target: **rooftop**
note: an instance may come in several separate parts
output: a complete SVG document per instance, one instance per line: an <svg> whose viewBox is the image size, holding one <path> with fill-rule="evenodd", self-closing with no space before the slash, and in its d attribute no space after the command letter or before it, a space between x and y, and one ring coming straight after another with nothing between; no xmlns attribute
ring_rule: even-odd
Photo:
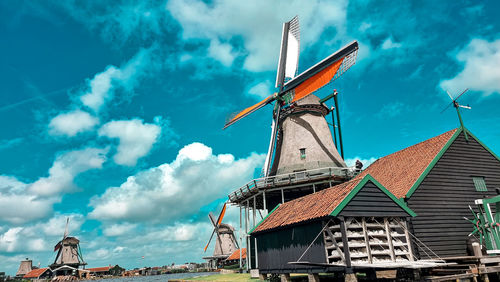
<svg viewBox="0 0 500 282"><path fill-rule="evenodd" d="M236 260L240 258L240 252L239 254L240 249L239 249L235 251L225 260ZM241 255L242 259L246 259L246 248L243 248L241 249L242 251Z"/></svg>
<svg viewBox="0 0 500 282"><path fill-rule="evenodd" d="M331 215L350 193L363 182L369 180L379 185L379 188L387 191L393 197L398 198L403 198L435 159L438 159L447 144L462 132L462 129L454 129L379 159L372 164L357 176L351 180L329 188L285 203L277 207L263 220L259 224L252 232L259 232L291 225Z"/></svg>
<svg viewBox="0 0 500 282"><path fill-rule="evenodd" d="M39 269L34 269L30 271L30 272L23 276L23 278L37 278L41 275L50 268L41 268Z"/></svg>
<svg viewBox="0 0 500 282"><path fill-rule="evenodd" d="M362 177L368 174L372 176L398 198L403 198L417 181L427 168L440 152L456 133L459 134L462 129L454 129L447 132L391 154L377 160L364 170L358 177Z"/></svg>

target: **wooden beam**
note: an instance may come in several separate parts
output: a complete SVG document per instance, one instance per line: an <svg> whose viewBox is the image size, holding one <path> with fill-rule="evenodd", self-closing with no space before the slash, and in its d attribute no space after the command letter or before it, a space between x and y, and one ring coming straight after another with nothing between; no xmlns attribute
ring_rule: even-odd
<svg viewBox="0 0 500 282"><path fill-rule="evenodd" d="M391 260L395 262L396 259L394 249L394 245L393 247L391 232L388 219L385 216L384 220L385 228L387 235L387 239L390 251Z"/></svg>
<svg viewBox="0 0 500 282"><path fill-rule="evenodd" d="M344 218L341 218L340 221L340 229L342 236L343 247L344 251L345 259L345 263L347 268L351 268L351 261L348 243L348 239L346 233L346 228L344 220Z"/></svg>
<svg viewBox="0 0 500 282"><path fill-rule="evenodd" d="M366 250L368 255L368 259L370 263L373 263L372 259L371 250L369 242L369 239L367 231L366 222L365 217L362 217L362 224L364 237L366 246Z"/></svg>
<svg viewBox="0 0 500 282"><path fill-rule="evenodd" d="M336 247L336 250L339 254L341 258L342 262L346 263L345 262L345 257L340 248L340 247L337 242L334 235L331 231L328 225L325 229L332 241L334 246Z"/></svg>

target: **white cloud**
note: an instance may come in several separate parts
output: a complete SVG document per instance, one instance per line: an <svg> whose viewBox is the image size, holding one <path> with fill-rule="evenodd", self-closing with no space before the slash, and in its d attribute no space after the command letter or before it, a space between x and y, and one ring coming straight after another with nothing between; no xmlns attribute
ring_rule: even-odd
<svg viewBox="0 0 500 282"><path fill-rule="evenodd" d="M491 42L481 39L473 39L466 47L458 52L455 59L464 66L463 70L454 77L449 79L442 80L439 85L443 90L447 90L452 93L457 93L467 88L476 91L480 91L487 95L494 93L500 93L500 39Z"/></svg>
<svg viewBox="0 0 500 282"><path fill-rule="evenodd" d="M87 131L93 129L99 122L98 118L95 117L86 112L77 109L77 110L59 114L50 121L49 126L49 133L52 135L64 135L72 137L79 133Z"/></svg>
<svg viewBox="0 0 500 282"><path fill-rule="evenodd" d="M274 92L274 88L270 81L266 79L266 81L258 83L253 86L248 90L248 94L249 94L259 99L263 99L269 96Z"/></svg>
<svg viewBox="0 0 500 282"><path fill-rule="evenodd" d="M211 41L208 50L209 55L215 59L221 62L224 66L228 67L231 66L236 56L235 52L232 50L232 46L230 44L226 43L222 43L215 39Z"/></svg>
<svg viewBox="0 0 500 282"><path fill-rule="evenodd" d="M142 49L133 57L120 68L113 66L107 66L104 71L95 75L92 79L87 81L87 90L79 97L83 105L88 107L97 113L104 104L112 99L116 88L121 87L127 91L131 91L133 87L137 84L138 78L152 63L151 56L152 48L147 49Z"/></svg>
<svg viewBox="0 0 500 282"><path fill-rule="evenodd" d="M244 60L244 68L251 71L275 70L277 64L279 52L282 27L282 23L290 19L298 13L300 18L302 30L307 31L301 34L301 46L306 46L317 41L322 32L327 28L335 27L338 33L344 33L344 26L346 19L347 1L322 1L318 0L308 1L306 6L302 1L288 1L284 2L259 0L260 1L243 1L217 0L211 3L206 3L200 0L172 0L167 3L167 8L171 14L182 26L184 39L202 39L211 41L209 46L216 46L222 42L226 42L234 38L242 38L244 47L247 54ZM217 60L227 64L230 62L228 54L236 54L236 48L232 44L232 50L228 50L228 46L224 46L224 57L216 56L220 53L209 53L208 55Z"/></svg>
<svg viewBox="0 0 500 282"><path fill-rule="evenodd" d="M0 221L7 222L14 224L21 224L25 222L43 218L49 215L52 211L52 206L56 199L50 198L40 198L35 195L26 192L28 185L20 181L13 177L9 176L0 175Z"/></svg>
<svg viewBox="0 0 500 282"><path fill-rule="evenodd" d="M154 144L159 138L161 131L161 127L156 124L148 124L139 119L134 119L130 120L126 120L112 121L105 124L99 129L99 135L111 138L119 138L119 143L117 152L114 156L115 163L122 165L134 166L137 162L138 159L148 154Z"/></svg>
<svg viewBox="0 0 500 282"><path fill-rule="evenodd" d="M38 252L49 251L63 236L67 217L70 217L70 224L68 228L70 235L77 230L79 230L84 220L82 215L78 214L58 214L46 221L42 221L29 225L17 226L8 228L4 233L0 232L0 251L7 252Z"/></svg>
<svg viewBox="0 0 500 282"><path fill-rule="evenodd" d="M363 164L363 169L365 169L370 165L378 159L374 157L366 158L364 158L356 156L357 157L345 159L345 162L348 167L352 167L355 166L357 160L361 161Z"/></svg>
<svg viewBox="0 0 500 282"><path fill-rule="evenodd" d="M68 192L73 191L75 187L73 181L76 175L89 170L101 168L103 163L106 161L106 154L109 149L91 148L86 148L86 149L71 151L65 153L57 157L49 171L49 176L41 178L32 184L28 189L30 192L36 195L47 196L56 195L62 192Z"/></svg>
<svg viewBox="0 0 500 282"><path fill-rule="evenodd" d="M132 38L143 39L145 40L161 33L161 31L167 28L164 19L164 13L158 1L134 1L117 5L112 5L98 1L54 1L52 4L58 5L65 9L67 14L71 15L74 19L82 23L92 31L101 35L102 39L113 44L115 47L119 47Z"/></svg>
<svg viewBox="0 0 500 282"><path fill-rule="evenodd" d="M121 220L134 221L147 220L158 221L179 220L198 211L203 206L213 201L225 197L229 192L253 178L254 170L262 165L265 155L252 154L246 158L235 159L226 154L222 155L213 155L212 149L200 143L193 143L180 150L176 159L172 162L148 169L130 177L118 187L108 188L104 194L91 200L90 205L93 209L88 216L101 220Z"/></svg>
<svg viewBox="0 0 500 282"><path fill-rule="evenodd" d="M391 37L388 37L382 44L381 48L384 50L396 48L399 48L403 45L400 43L394 42Z"/></svg>
<svg viewBox="0 0 500 282"><path fill-rule="evenodd" d="M124 223L122 224L114 224L107 226L103 227L103 232L105 236L120 236L129 233L134 230L137 226L136 224Z"/></svg>

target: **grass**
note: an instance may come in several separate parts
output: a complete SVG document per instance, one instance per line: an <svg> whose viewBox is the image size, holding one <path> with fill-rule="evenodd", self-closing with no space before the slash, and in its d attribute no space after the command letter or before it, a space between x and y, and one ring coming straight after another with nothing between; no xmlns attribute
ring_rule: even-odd
<svg viewBox="0 0 500 282"><path fill-rule="evenodd" d="M239 282L256 282L261 281L263 280L256 279L252 279L249 274L245 273L239 274L241 273L236 273L232 274L216 274L207 276L188 278L183 279L183 280L190 281L221 281L221 282L225 281L232 282L232 281Z"/></svg>
<svg viewBox="0 0 500 282"><path fill-rule="evenodd" d="M216 274L207 276L186 278L181 281L210 281L231 282L233 281L238 282L259 282L264 280L252 278L251 279L250 274L246 273L236 273L232 274ZM291 277L292 281L307 281L307 275L301 274L292 274Z"/></svg>

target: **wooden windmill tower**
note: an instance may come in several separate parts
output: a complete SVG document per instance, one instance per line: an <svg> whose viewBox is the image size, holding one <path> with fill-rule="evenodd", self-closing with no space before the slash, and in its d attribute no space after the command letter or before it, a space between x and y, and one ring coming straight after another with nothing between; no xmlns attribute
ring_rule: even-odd
<svg viewBox="0 0 500 282"><path fill-rule="evenodd" d="M64 234L62 239L55 245L54 250L57 254L53 264L49 268L54 269L63 266L67 266L75 268L86 265L86 263L83 259L80 247L79 246L79 240L75 237L68 236L68 231L69 217L67 220Z"/></svg>
<svg viewBox="0 0 500 282"><path fill-rule="evenodd" d="M226 259L228 257L235 251L239 248L236 238L234 234L235 228L228 224L222 223L222 220L225 214L226 209L226 205L225 203L221 212L216 220L212 212L210 212L208 217L214 228L211 236L209 240L204 249L206 251L211 242L212 239L215 233L216 235L216 242L214 252L212 256L203 258L208 260L211 267L215 268L219 265L221 261Z"/></svg>
<svg viewBox="0 0 500 282"><path fill-rule="evenodd" d="M355 63L358 47L358 42L354 41L297 76L300 44L299 22L297 15L291 21L284 23L276 83L277 92L258 103L238 113L225 124L224 128L228 127L244 117L269 104L274 104L271 139L263 171L264 177L324 167L345 167L345 163L337 150L327 123L324 117L331 111L327 106L314 93L340 76Z"/></svg>
<svg viewBox="0 0 500 282"><path fill-rule="evenodd" d="M315 93L339 77L355 63L358 49L358 41L353 41L305 71L297 75L300 46L299 18L294 17L291 21L284 23L276 83L277 91L257 104L247 108L230 118L224 127L224 129L268 104L273 104L272 129L269 147L263 170L263 178L255 179L240 187L228 196L230 203L240 207L240 239L244 236L247 249L247 268L250 269L256 264L250 240L249 233L257 222L257 213L262 217L279 204L349 180L353 175L346 166L333 141L325 116L333 111L323 103L333 97L336 105L340 144L342 144L338 111L337 91L320 100Z"/></svg>

